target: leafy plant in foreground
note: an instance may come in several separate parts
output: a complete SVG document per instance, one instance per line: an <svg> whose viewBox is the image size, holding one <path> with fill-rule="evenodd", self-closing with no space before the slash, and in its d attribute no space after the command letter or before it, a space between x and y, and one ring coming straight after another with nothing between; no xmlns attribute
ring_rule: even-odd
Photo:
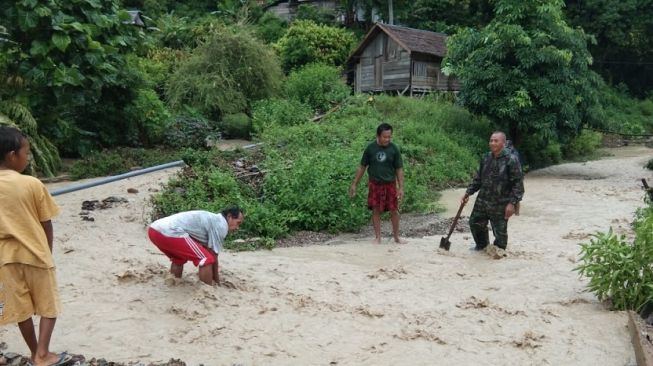
<svg viewBox="0 0 653 366"><path fill-rule="evenodd" d="M599 300L610 302L612 308L616 310L637 310L646 303L653 300L653 210L650 208L639 210L634 225L636 235L633 243L628 243L624 235L618 236L611 229L606 233L598 233L594 235L590 242L581 244L581 254L580 259L582 264L574 269L581 275L589 278L588 289L595 294Z"/></svg>

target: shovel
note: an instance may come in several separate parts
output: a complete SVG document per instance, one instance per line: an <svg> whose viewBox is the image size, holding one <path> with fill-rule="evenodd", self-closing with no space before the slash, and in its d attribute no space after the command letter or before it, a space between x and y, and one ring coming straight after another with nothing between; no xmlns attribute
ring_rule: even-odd
<svg viewBox="0 0 653 366"><path fill-rule="evenodd" d="M461 202L460 206L454 218L447 236L446 237L442 237L440 243L439 248L442 248L448 251L450 249L451 243L449 240L451 235L454 230L459 219L463 208L465 206L466 202Z"/></svg>

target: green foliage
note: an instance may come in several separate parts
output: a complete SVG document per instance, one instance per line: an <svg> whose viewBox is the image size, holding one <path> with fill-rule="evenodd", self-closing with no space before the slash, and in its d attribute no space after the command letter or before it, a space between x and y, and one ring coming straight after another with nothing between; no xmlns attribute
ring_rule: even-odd
<svg viewBox="0 0 653 366"><path fill-rule="evenodd" d="M125 117L131 121L130 125L136 127L135 135L140 143L150 146L162 142L166 124L170 117L170 114L161 100L155 91L150 89L139 89L136 93L136 97L130 104L125 107Z"/></svg>
<svg viewBox="0 0 653 366"><path fill-rule="evenodd" d="M355 37L349 30L323 25L318 25L311 21L304 21L300 20L292 23L288 30L275 45L280 56L283 67L286 72L290 71L310 63L321 63L330 65L339 66L343 64L355 46Z"/></svg>
<svg viewBox="0 0 653 366"><path fill-rule="evenodd" d="M228 114L224 116L220 124L220 129L223 134L227 137L232 138L236 138L249 139L252 128L252 123L250 118L244 113L238 113L236 114Z"/></svg>
<svg viewBox="0 0 653 366"><path fill-rule="evenodd" d="M241 235L268 238L255 245L262 245L296 230L334 231L352 231L369 222L369 212L366 206L366 189L363 183L355 199L350 199L347 193L364 148L375 138L375 129L381 121L388 121L394 125L394 140L402 149L405 165L405 197L402 203L402 212L426 212L435 210L435 190L468 181L471 174L478 166L478 155L487 149L486 141L491 129L487 120L478 119L461 108L448 103L431 99L421 100L411 98L379 96L368 102L367 96L355 96L347 100L338 111L330 113L319 123L305 123L306 118L298 119L284 107L294 105L286 101L266 100L258 102L254 109L254 123L264 127L257 132L263 147L262 154L238 159L253 159L261 171L265 172L263 180L253 185L232 169L231 157L221 152L194 152L184 157L193 170L186 171L155 200L156 216L191 209L215 209L226 203L237 203L246 208L247 218L243 226ZM235 180L240 188L240 196L235 189L223 193L226 198L213 193L215 185L236 186ZM206 177L216 170L224 173L212 181ZM297 108L307 110L300 104L294 104Z"/></svg>
<svg viewBox="0 0 653 366"><path fill-rule="evenodd" d="M70 170L70 174L73 179L79 179L120 174L128 172L136 167L148 167L174 161L180 159L180 153L174 151L157 149L129 148L118 148L116 149L94 152L82 159L75 162Z"/></svg>
<svg viewBox="0 0 653 366"><path fill-rule="evenodd" d="M37 123L28 109L24 106L14 102L4 101L0 98L0 124L17 128L23 132L27 137L30 143L30 147L32 158L26 171L32 175L39 173L48 177L54 176L61 166L61 161L56 148L49 140L38 133L37 128Z"/></svg>
<svg viewBox="0 0 653 366"><path fill-rule="evenodd" d="M635 238L631 244L627 242L625 236L618 236L610 230L606 233L598 233L594 235L590 242L581 244L580 264L575 270L589 279L588 287L601 301L608 300L614 310L637 310L645 303L653 300L653 271L650 266L653 261L653 209L650 207L639 210L634 224Z"/></svg>
<svg viewBox="0 0 653 366"><path fill-rule="evenodd" d="M490 0L416 0L410 6L411 10L407 12L406 21L407 25L414 28L454 34L462 27L479 28L487 25L493 19L493 8Z"/></svg>
<svg viewBox="0 0 653 366"><path fill-rule="evenodd" d="M197 36L193 31L194 24L189 18L170 13L159 16L156 21L156 27L158 31L154 33L154 36L160 46L166 48L177 49L194 48L197 44Z"/></svg>
<svg viewBox="0 0 653 366"><path fill-rule="evenodd" d="M596 149L601 146L602 138L602 134L591 130L583 129L580 134L562 147L562 152L565 159L570 159L588 156L595 152Z"/></svg>
<svg viewBox="0 0 653 366"><path fill-rule="evenodd" d="M647 169L652 170L653 170L653 159L650 159L645 166Z"/></svg>
<svg viewBox="0 0 653 366"><path fill-rule="evenodd" d="M631 0L615 1L607 0L595 0L573 1L568 0L566 12L570 23L576 27L581 27L596 40L590 46L590 50L596 63L594 69L613 85L617 85L624 82L635 96L644 97L652 90L653 80L653 32L653 2L649 1Z"/></svg>
<svg viewBox="0 0 653 366"><path fill-rule="evenodd" d="M222 27L207 37L206 41L196 48L189 59L182 63L170 78L166 92L171 105L176 108L188 105L196 108L209 118L219 120L221 115L247 111L251 102L272 96L279 91L282 73L275 55L270 49L242 28L237 33Z"/></svg>
<svg viewBox="0 0 653 366"><path fill-rule="evenodd" d="M297 8L297 12L294 20L308 20L313 22L317 24L328 25L335 25L336 19L337 14L331 9L323 7L306 4L300 4Z"/></svg>
<svg viewBox="0 0 653 366"><path fill-rule="evenodd" d="M288 23L271 12L265 12L255 25L255 32L259 38L263 40L265 43L269 44L277 42L283 35L286 31L288 27Z"/></svg>
<svg viewBox="0 0 653 366"><path fill-rule="evenodd" d="M653 132L653 101L649 100L638 100L629 96L624 92L620 91L601 82L598 92L600 104L591 110L594 115L592 127L598 128L612 132L627 134L645 134Z"/></svg>
<svg viewBox="0 0 653 366"><path fill-rule="evenodd" d="M167 123L164 134L164 139L165 145L176 148L182 148L186 147L199 149L207 147L207 138L214 138L219 137L219 133L215 125L197 113L190 110L174 117Z"/></svg>
<svg viewBox="0 0 653 366"><path fill-rule="evenodd" d="M341 78L339 69L333 66L321 64L309 64L295 71L291 72L284 86L288 97L308 105L317 111L325 111L344 100L350 93L351 89Z"/></svg>
<svg viewBox="0 0 653 366"><path fill-rule="evenodd" d="M460 102L473 112L486 115L494 122L497 128L505 130L519 148L525 136L537 135L543 146L568 139L578 133L579 127L591 117L588 111L596 105L595 88L598 78L589 68L591 57L586 46L588 37L580 30L570 28L564 21L561 10L563 0L497 0L495 4L496 17L486 27L479 31L469 29L452 36L449 41L445 72L453 74L461 80ZM537 155L528 157L538 161Z"/></svg>
<svg viewBox="0 0 653 366"><path fill-rule="evenodd" d="M145 57L141 57L136 55L130 55L128 62L131 68L139 72L143 81L143 87L155 90L160 97L165 97L165 85L169 77L175 70L182 61L187 59L190 54L188 51L169 48L156 48L149 51Z"/></svg>
<svg viewBox="0 0 653 366"><path fill-rule="evenodd" d="M289 214L287 224L291 230L306 230L351 231L359 227L368 221L367 210L363 201L362 194L356 201L351 201L348 196L348 183L352 178L352 162L358 160L359 154L351 149L343 153L338 153L330 149L314 149L310 154L305 148L290 164L281 159L267 158L265 166L270 172L265 179L265 202Z"/></svg>
<svg viewBox="0 0 653 366"><path fill-rule="evenodd" d="M252 127L255 133L260 133L271 125L284 126L291 126L301 124L308 122L313 113L311 107L294 99L265 99L255 103L253 107Z"/></svg>
<svg viewBox="0 0 653 366"><path fill-rule="evenodd" d="M12 42L0 43L1 51L7 58L7 70L9 77L22 79L25 84L12 90L13 94L28 101L30 109L39 123L39 129L60 146L66 146L72 153L76 153L76 146L83 145L80 139L93 141L92 143L114 144L122 140L115 132L129 129L129 123L122 114L123 108L133 96L132 86L140 84L131 70L126 67L125 53L135 51L144 36L138 28L122 23L130 19L127 12L119 9L120 4L118 0L45 2L31 1L4 1L0 2L0 16Z"/></svg>

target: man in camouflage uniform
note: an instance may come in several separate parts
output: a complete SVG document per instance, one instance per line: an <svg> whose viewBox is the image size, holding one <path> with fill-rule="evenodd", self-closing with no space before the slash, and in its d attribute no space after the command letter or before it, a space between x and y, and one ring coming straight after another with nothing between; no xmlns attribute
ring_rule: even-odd
<svg viewBox="0 0 653 366"><path fill-rule="evenodd" d="M492 134L489 141L490 151L482 157L479 170L463 197L462 202L467 203L469 196L480 190L469 221L470 227L475 243L475 250L483 250L489 243L489 236L487 226L489 220L495 237L494 245L505 250L507 246L507 226L508 220L515 212L515 207L521 201L524 192L523 181L523 175L519 159L505 147L506 137L503 132L497 131Z"/></svg>

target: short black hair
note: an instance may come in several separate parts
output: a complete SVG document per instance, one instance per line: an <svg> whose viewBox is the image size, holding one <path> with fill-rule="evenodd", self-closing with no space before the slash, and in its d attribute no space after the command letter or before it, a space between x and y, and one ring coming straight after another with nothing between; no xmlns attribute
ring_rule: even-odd
<svg viewBox="0 0 653 366"><path fill-rule="evenodd" d="M228 216L230 216L237 219L243 212L241 208L237 206L233 206L225 209L221 212L222 215L226 220Z"/></svg>
<svg viewBox="0 0 653 366"><path fill-rule="evenodd" d="M0 126L0 161L4 161L6 155L13 151L18 151L21 147L23 141L27 137L21 131L16 128L7 126Z"/></svg>
<svg viewBox="0 0 653 366"><path fill-rule="evenodd" d="M377 128L376 134L379 136L385 131L389 131L388 130L392 132L393 130L392 126L390 124L386 123L381 123Z"/></svg>

